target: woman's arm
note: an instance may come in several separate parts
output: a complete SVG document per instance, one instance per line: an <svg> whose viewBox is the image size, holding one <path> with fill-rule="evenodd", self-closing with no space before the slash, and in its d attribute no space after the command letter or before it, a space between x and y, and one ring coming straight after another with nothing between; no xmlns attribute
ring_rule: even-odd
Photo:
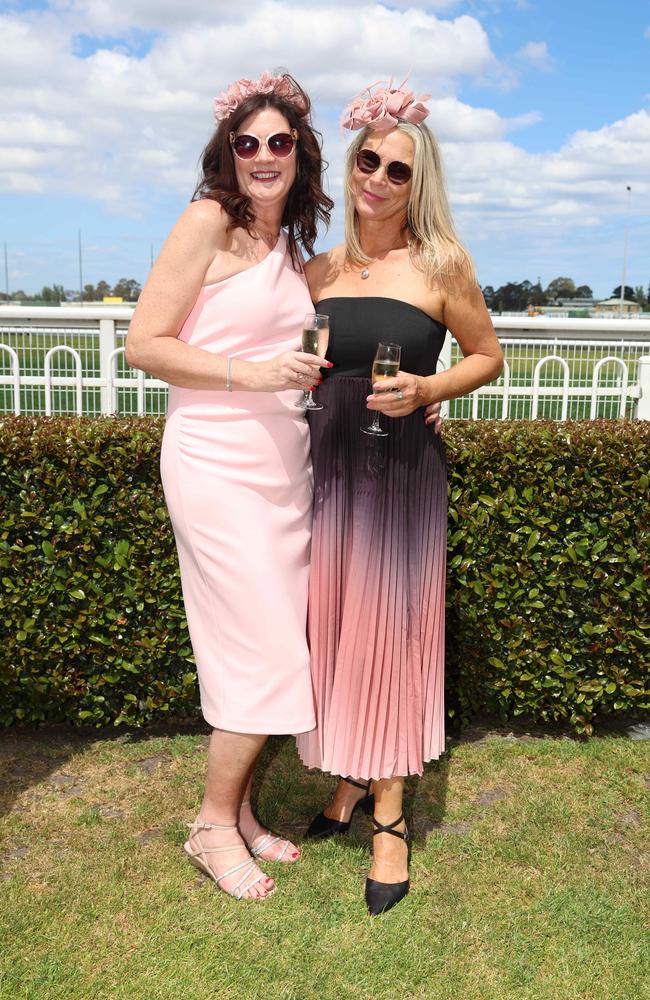
<svg viewBox="0 0 650 1000"><path fill-rule="evenodd" d="M479 286L474 281L464 278L456 281L454 287L445 294L443 308L444 323L454 335L464 355L463 359L449 369L426 377L401 372L393 379L384 380L377 386L378 394L368 398L368 409L375 409L395 417L404 416L423 406L462 396L495 379L502 371L503 355ZM402 400L396 398L398 389L402 394Z"/></svg>
<svg viewBox="0 0 650 1000"><path fill-rule="evenodd" d="M190 345L178 339L178 335L197 298L206 273L216 254L227 247L227 214L217 202L206 199L191 203L178 220L158 257L142 292L131 322L126 342L126 360L131 366L147 371L159 379L180 387L199 389L226 389L227 359ZM267 362L249 362L233 359L231 363L231 388L252 391L279 391L300 386L297 374L314 375L317 365L306 360L312 356L299 352L287 352Z"/></svg>
<svg viewBox="0 0 650 1000"><path fill-rule="evenodd" d="M428 378L428 396L426 403L448 400L462 396L497 378L501 373L503 366L503 355L479 285L473 281L464 283L464 288L453 288L451 293L446 293L443 310L444 322L457 341L463 354L463 359L451 367Z"/></svg>

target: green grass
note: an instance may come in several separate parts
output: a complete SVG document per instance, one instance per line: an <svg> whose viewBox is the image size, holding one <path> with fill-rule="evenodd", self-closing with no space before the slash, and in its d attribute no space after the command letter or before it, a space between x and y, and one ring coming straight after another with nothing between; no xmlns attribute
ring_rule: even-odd
<svg viewBox="0 0 650 1000"><path fill-rule="evenodd" d="M370 822L356 817L350 837L336 842L303 845L303 856L296 866L266 865L279 886L274 896L261 903L231 901L198 875L182 856L181 845L200 798L205 762L204 736L199 733L84 737L62 730L39 735L10 732L0 738L0 765L5 807L1 830L0 996L5 1000L141 1000L284 998L288 1000L397 1000L643 1000L649 968L647 890L647 798L650 745L612 736L580 741L560 736L545 739L470 732L408 789L408 808L413 835L412 892L398 908L378 920L366 916L362 886L369 864ZM333 786L333 778L303 771L291 740L272 739L264 754L256 793L259 813L267 823L298 838Z"/></svg>

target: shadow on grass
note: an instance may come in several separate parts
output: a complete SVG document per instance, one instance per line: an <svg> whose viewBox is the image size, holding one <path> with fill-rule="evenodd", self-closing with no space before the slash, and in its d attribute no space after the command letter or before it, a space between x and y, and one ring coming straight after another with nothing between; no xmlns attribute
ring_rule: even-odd
<svg viewBox="0 0 650 1000"><path fill-rule="evenodd" d="M82 791L82 780L75 775L70 760L96 742L143 744L156 738L192 734L209 734L209 729L201 717L191 719L172 719L140 728L75 728L63 726L15 727L0 734L0 817L10 812L17 798L34 786L47 782L63 796L72 797ZM293 737L270 737L260 755L253 784L253 803L263 823L281 828L289 836L301 838L312 817L324 807L336 785L337 777L304 768L298 757ZM487 716L474 719L471 725L448 737L445 752L441 758L426 765L422 778L408 777L405 789L405 814L414 840L421 840L444 823L449 772L456 746L497 737L520 741L543 739L580 739L569 728L532 722L523 718L506 723ZM370 822L356 814L351 831L351 842L366 846L372 844ZM622 733L630 723L629 719L611 719L602 725L600 730Z"/></svg>
<svg viewBox="0 0 650 1000"><path fill-rule="evenodd" d="M96 742L110 742L136 744L160 737L206 732L205 723L201 720L179 720L138 729L74 727L51 725L39 727L14 727L0 733L0 817L10 814L17 799L32 788L45 782L65 798L71 798L83 791L83 781L75 773L69 762L78 754L82 753Z"/></svg>

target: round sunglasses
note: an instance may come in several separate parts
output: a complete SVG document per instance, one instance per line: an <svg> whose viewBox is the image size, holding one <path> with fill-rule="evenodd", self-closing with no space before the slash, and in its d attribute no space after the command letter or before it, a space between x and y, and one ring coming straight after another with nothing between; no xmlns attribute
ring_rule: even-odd
<svg viewBox="0 0 650 1000"><path fill-rule="evenodd" d="M382 161L378 154L372 150L368 149L361 149L357 154L356 161L356 165L360 172L369 175L375 172L380 166ZM412 171L410 166L400 161L391 161L386 168L386 174L389 180L396 185L402 185L407 183L412 177Z"/></svg>
<svg viewBox="0 0 650 1000"><path fill-rule="evenodd" d="M252 134L235 135L234 131L230 133L230 143L234 153L239 159L246 160L254 159L263 144L274 157L283 159L289 157L294 151L298 137L297 129L291 129L291 132L279 132L262 139Z"/></svg>

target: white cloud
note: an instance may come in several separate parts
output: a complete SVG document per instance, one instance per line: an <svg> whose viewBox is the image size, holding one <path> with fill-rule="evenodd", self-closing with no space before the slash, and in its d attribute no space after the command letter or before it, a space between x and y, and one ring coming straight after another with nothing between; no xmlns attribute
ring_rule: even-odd
<svg viewBox="0 0 650 1000"><path fill-rule="evenodd" d="M519 57L530 64L537 69L546 72L550 72L554 67L554 60L550 53L546 42L540 41L530 41L517 52Z"/></svg>
<svg viewBox="0 0 650 1000"><path fill-rule="evenodd" d="M471 105L457 96L462 77L511 85L515 77L494 55L488 35L476 16L452 16L457 4L443 0L421 9L408 2L387 6L367 0L322 7L315 1L269 0L235 9L229 1L167 0L56 0L56 10L0 15L0 34L5 44L0 95L0 191L75 194L99 201L113 212L136 218L162 191L189 198L194 188L197 158L212 129L211 97L235 78L285 64L305 86L315 102L317 124L324 133L330 193L340 201L343 153L349 139L336 125L342 105L371 81L412 71L409 84L417 93L432 92L430 124L443 146L451 195L463 235L470 242L558 248L581 231L606 223L622 212L626 185L631 184L639 214L650 204L650 112L640 110L600 129L576 131L560 148L530 154L512 139L518 129L534 126L541 118L533 109L508 119L492 108ZM545 42L534 40L519 50L519 62L548 70L553 62ZM83 59L74 37L80 32L117 38L120 44L97 43L97 50ZM157 31L143 55L123 44L125 31ZM328 240L340 235L340 213Z"/></svg>
<svg viewBox="0 0 650 1000"><path fill-rule="evenodd" d="M605 223L623 210L627 183L632 185L638 212L643 212L650 192L647 164L650 160L650 114L643 110L594 132L583 130L576 133L555 153L531 154L505 140L473 144L453 142L444 144L452 200L459 206L463 229L469 228L478 217L484 232L500 234L506 224L510 239L518 229L528 236L520 241L529 244L533 233L553 227L559 239L561 233Z"/></svg>
<svg viewBox="0 0 650 1000"><path fill-rule="evenodd" d="M214 93L241 75L256 76L262 68L290 62L290 68L318 103L318 116L338 114L343 104L375 78L412 71L410 84L420 92L449 93L460 75L500 73L484 29L475 18L464 16L446 20L405 3L402 10L366 2L358 5L352 18L349 5L330 6L325 14L317 5L294 6L289 0L268 0L225 19L222 4L211 5L208 18L204 4L191 0L176 28L154 38L147 53L138 57L120 45L103 44L85 58L77 54L76 34L82 26L87 33L144 27L158 10L163 23L176 17L180 6L168 0L160 7L149 0L108 4L103 0L57 0L57 11L33 12L0 17L0 31L7 42L8 55L0 88L0 107L12 107L12 141L28 149L44 145L76 148L63 171L51 158L33 159L34 185L119 202L122 210L131 211L144 185L193 191L196 157L212 129L211 100ZM15 188L16 178L8 160L0 163L0 186Z"/></svg>
<svg viewBox="0 0 650 1000"><path fill-rule="evenodd" d="M534 124L540 120L540 116L534 111L509 119L499 116L496 111L486 108L477 108L461 102L456 97L435 98L430 101L431 115L426 121L440 141L482 142L502 137L508 132Z"/></svg>
<svg viewBox="0 0 650 1000"><path fill-rule="evenodd" d="M203 0L134 0L58 0L51 5L71 17L84 33L109 36L133 29L156 32L176 31L193 24L222 25L227 22L237 23L249 18L255 12L249 7L234 5L231 0L211 0L208 6ZM303 0L298 9L294 6L292 10L293 16L304 12L329 16L331 7L324 11L320 0ZM437 12L446 12L458 5L459 0L427 0L426 9ZM348 11L352 8L366 8L374 11L380 4L367 0L348 0L345 6ZM381 6L388 8L416 8L415 0L386 0ZM281 20L277 28L284 30L289 26ZM220 50L219 56L226 55L225 50Z"/></svg>

